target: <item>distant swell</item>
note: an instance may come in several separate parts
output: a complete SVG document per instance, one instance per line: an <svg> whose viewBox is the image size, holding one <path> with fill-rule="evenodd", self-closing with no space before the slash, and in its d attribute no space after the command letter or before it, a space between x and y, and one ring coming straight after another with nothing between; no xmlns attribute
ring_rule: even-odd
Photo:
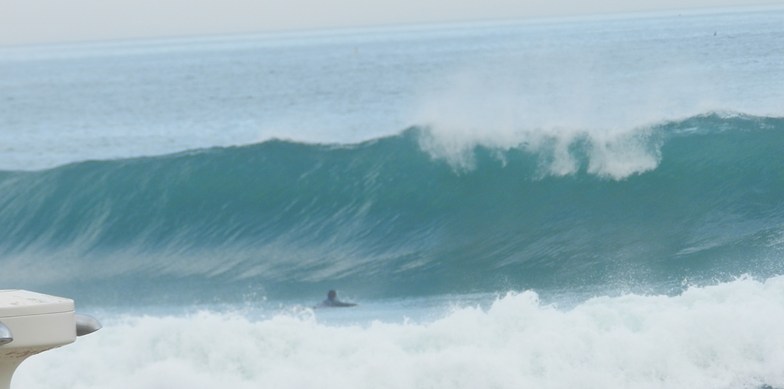
<svg viewBox="0 0 784 389"><path fill-rule="evenodd" d="M80 283L108 283L163 292L219 283L291 294L337 282L385 295L392 293L427 293L611 284L677 283L684 279L734 276L743 273L768 275L781 273L784 239L784 118L706 115L644 129L632 148L578 137L555 149L545 142L535 147L528 143L505 147L476 146L461 151L472 163L459 165L432 150L434 138L427 128L412 128L396 136L349 146L311 145L276 140L249 146L200 150L172 155L112 161L88 161L37 172L0 172L0 283L7 285L38 285L69 289ZM637 152L655 156L648 168L620 175L604 174L599 153L609 148L633 161ZM561 172L551 169L557 158L568 158L572 168Z"/></svg>

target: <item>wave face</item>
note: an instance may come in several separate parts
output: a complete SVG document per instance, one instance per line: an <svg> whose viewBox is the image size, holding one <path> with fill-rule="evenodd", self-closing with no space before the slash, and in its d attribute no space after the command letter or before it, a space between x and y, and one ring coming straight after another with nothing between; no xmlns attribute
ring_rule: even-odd
<svg viewBox="0 0 784 389"><path fill-rule="evenodd" d="M554 137L504 146L480 144L460 147L461 162L444 154L437 134L427 128L412 128L399 135L349 146L303 144L276 140L249 146L208 149L158 157L77 163L39 172L0 172L0 284L68 293L92 301L113 301L131 290L142 299L175 300L184 294L205 300L258 292L279 296L299 296L334 285L377 296L527 289L577 289L582 287L631 288L659 285L679 286L682 281L723 279L745 273L768 276L782 272L784 238L784 118L710 114L640 129L617 142L573 133L567 141ZM109 283L117 295L85 296ZM643 165L619 168L642 157ZM565 158L570 168L558 168ZM623 158L606 158L608 151Z"/></svg>

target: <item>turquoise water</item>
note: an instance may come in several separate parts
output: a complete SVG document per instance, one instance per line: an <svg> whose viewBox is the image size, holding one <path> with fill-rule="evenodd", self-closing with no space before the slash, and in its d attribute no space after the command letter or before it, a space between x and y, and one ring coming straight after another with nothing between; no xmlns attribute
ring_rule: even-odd
<svg viewBox="0 0 784 389"><path fill-rule="evenodd" d="M0 49L0 286L68 296L105 323L103 331L25 362L14 383L20 387L117 388L307 387L474 388L480 387L723 388L784 387L781 364L784 359L784 174L784 14L780 8L452 26L433 26L30 47ZM359 306L348 310L311 309L332 287Z"/></svg>
<svg viewBox="0 0 784 389"><path fill-rule="evenodd" d="M412 129L398 135L354 145L313 145L280 141L126 160L81 162L38 172L5 172L0 180L3 191L0 219L0 247L7 262L18 267L5 282L14 286L55 287L70 295L95 288L96 297L84 296L84 302L117 303L127 294L144 303L172 300L241 302L249 292L277 299L320 296L334 284L361 296L379 298L514 290L611 289L669 292L686 282L726 280L746 273L766 278L782 272L781 252L784 233L784 119L713 114L637 130L616 143L634 142L659 165L616 180L593 165L627 164L625 155L600 155L598 142L587 134L573 138L566 149L576 172L563 175L549 171L556 157L553 142L501 151L479 146L472 151L473 167L461 169L421 149L428 130ZM67 263L68 271L52 273L42 270ZM98 293L109 285L113 294Z"/></svg>

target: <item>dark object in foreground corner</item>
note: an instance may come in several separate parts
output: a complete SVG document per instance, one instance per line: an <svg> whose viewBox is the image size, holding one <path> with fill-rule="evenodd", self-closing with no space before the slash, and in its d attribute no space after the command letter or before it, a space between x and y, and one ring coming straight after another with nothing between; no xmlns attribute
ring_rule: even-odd
<svg viewBox="0 0 784 389"><path fill-rule="evenodd" d="M94 317L74 313L74 302L70 299L23 290L0 290L0 389L9 389L14 372L24 360L33 355L74 342L77 336L82 336L99 330L102 326Z"/></svg>
<svg viewBox="0 0 784 389"><path fill-rule="evenodd" d="M9 343L13 341L13 336L9 328L6 326L1 322L0 323L0 346Z"/></svg>
<svg viewBox="0 0 784 389"><path fill-rule="evenodd" d="M313 308L323 308L352 307L358 304L352 303L343 302L337 299L337 294L335 290L330 290L327 294L327 299L320 304Z"/></svg>
<svg viewBox="0 0 784 389"><path fill-rule="evenodd" d="M83 336L94 332L102 328L102 326L98 320L91 316L83 314L75 314L76 330L76 336Z"/></svg>

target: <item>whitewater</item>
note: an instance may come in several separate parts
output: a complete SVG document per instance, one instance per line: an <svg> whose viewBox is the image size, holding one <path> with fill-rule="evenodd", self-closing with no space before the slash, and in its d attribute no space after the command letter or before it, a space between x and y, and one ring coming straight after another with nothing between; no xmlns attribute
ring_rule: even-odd
<svg viewBox="0 0 784 389"><path fill-rule="evenodd" d="M12 385L27 388L367 388L784 388L784 148L784 9L743 8L494 23L400 27L0 48L0 289L20 288L74 298L78 311L99 317L105 328L70 346L33 357L20 367ZM313 309L331 288L359 306L345 309Z"/></svg>

